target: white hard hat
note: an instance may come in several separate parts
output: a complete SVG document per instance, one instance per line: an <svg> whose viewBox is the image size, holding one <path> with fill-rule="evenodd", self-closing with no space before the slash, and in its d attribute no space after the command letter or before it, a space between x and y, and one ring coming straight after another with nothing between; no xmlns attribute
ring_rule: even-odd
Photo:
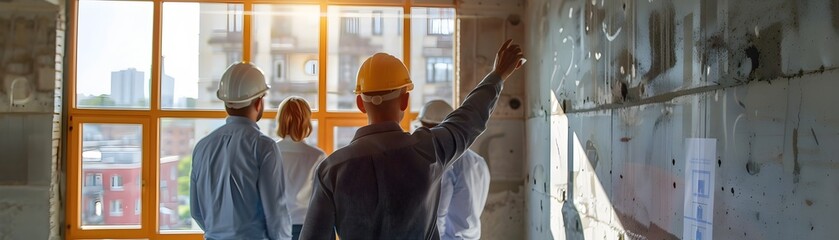
<svg viewBox="0 0 839 240"><path fill-rule="evenodd" d="M258 67L253 64L245 62L238 62L229 66L224 73L219 83L217 93L217 97L224 102L226 107L237 109L245 107L251 104L252 100L263 96L271 88L266 82L264 74Z"/></svg>
<svg viewBox="0 0 839 240"><path fill-rule="evenodd" d="M453 110L452 106L446 102L442 100L433 100L426 103L421 110L418 116L420 122L431 124L438 124L442 122L448 114L450 114Z"/></svg>

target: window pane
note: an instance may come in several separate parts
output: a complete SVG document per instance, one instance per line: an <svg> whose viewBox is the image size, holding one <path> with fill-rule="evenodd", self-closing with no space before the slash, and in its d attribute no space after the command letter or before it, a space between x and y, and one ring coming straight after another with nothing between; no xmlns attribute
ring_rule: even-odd
<svg viewBox="0 0 839 240"><path fill-rule="evenodd" d="M333 138L334 144L334 150L336 150L346 146L351 142L356 132L360 127L358 126L335 126L334 129L334 134Z"/></svg>
<svg viewBox="0 0 839 240"><path fill-rule="evenodd" d="M411 99L411 107L412 111L418 112L426 102L436 99L442 99L454 106L452 102L454 93L454 53L453 49L454 15L454 8L412 8L411 37L411 74L415 87Z"/></svg>
<svg viewBox="0 0 839 240"><path fill-rule="evenodd" d="M313 109L317 109L318 103L318 76L317 72L319 51L320 6L314 5L275 5L255 4L254 9L254 24L252 38L253 62L263 70L272 89L267 96L268 103L267 107L276 108L287 96L299 96L307 100Z"/></svg>
<svg viewBox="0 0 839 240"><path fill-rule="evenodd" d="M242 60L242 43L243 39L242 26L242 21L243 4L192 3L163 2L162 41L162 56L163 65L161 81L161 107L167 109L223 109L223 103L215 97L219 80L227 67L231 64Z"/></svg>
<svg viewBox="0 0 839 240"><path fill-rule="evenodd" d="M82 174L85 178L80 201L82 227L111 226L118 226L126 228L139 228L141 221L140 214L135 214L134 209L140 210L133 204L137 204L136 199L141 199L141 189L140 178L142 171L142 126L137 124L86 124L82 124Z"/></svg>
<svg viewBox="0 0 839 240"><path fill-rule="evenodd" d="M277 133L277 128L278 124L276 118L266 119L268 118L264 118L257 123L260 128L260 131L273 139L278 140L280 139ZM318 141L318 120L311 120L312 127L312 131L310 136L304 140L309 144L317 147Z"/></svg>
<svg viewBox="0 0 839 240"><path fill-rule="evenodd" d="M364 7L328 6L328 28L327 99L327 110L333 110L356 111L354 91L358 69L365 59L377 52L384 52L402 59L403 54L403 43L401 35L402 19L401 7ZM374 26L381 26L381 32L374 31ZM381 19L379 23L373 24L377 19Z"/></svg>
<svg viewBox="0 0 839 240"><path fill-rule="evenodd" d="M200 231L199 227L191 218L189 199L189 190L192 152L195 144L201 139L225 123L226 119L199 119L165 118L160 120L160 180L160 193L158 197L160 205L159 214L159 230L191 230ZM172 172L176 173L173 179Z"/></svg>
<svg viewBox="0 0 839 240"><path fill-rule="evenodd" d="M80 108L149 108L149 81L151 74L151 62L153 2L78 1L78 12L77 63L76 87L77 105Z"/></svg>

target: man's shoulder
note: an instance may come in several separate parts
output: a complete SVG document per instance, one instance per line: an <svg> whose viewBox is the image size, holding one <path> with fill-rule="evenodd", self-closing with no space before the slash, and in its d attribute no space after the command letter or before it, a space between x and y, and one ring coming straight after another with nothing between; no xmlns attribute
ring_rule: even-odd
<svg viewBox="0 0 839 240"><path fill-rule="evenodd" d="M484 160L484 158L472 150L467 148L463 155L465 157L471 157L469 158Z"/></svg>
<svg viewBox="0 0 839 240"><path fill-rule="evenodd" d="M487 168L485 159L481 156L475 152L468 148L461 156L458 162L457 162L451 167L457 171L463 171L466 169L471 169L470 167L476 166L480 168Z"/></svg>

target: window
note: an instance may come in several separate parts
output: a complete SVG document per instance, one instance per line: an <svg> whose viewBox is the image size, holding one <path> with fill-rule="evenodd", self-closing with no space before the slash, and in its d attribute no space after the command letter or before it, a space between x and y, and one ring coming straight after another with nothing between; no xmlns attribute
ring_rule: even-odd
<svg viewBox="0 0 839 240"><path fill-rule="evenodd" d="M159 198L163 201L167 201L167 203L170 199L169 190L168 186L167 181L161 181L160 184L160 191L161 197Z"/></svg>
<svg viewBox="0 0 839 240"><path fill-rule="evenodd" d="M140 214L141 204L140 199L136 199L135 201L134 210L135 215L139 215Z"/></svg>
<svg viewBox="0 0 839 240"><path fill-rule="evenodd" d="M362 62L368 57L378 52L384 52L401 59L403 55L403 41L383 41L373 38L372 29L368 29L371 25L365 24L365 31L347 31L347 23L357 25L358 18L372 19L375 13L380 13L383 24L384 32L396 32L394 28L403 24L402 17L399 11L403 8L395 7L370 7L348 6L328 6L327 13L328 22L342 22L340 31L335 25L327 25L328 38L327 43L327 50L326 91L327 111L358 111L355 102L354 89L358 70Z"/></svg>
<svg viewBox="0 0 839 240"><path fill-rule="evenodd" d="M453 72L453 66L452 59L447 57L432 57L426 59L427 63L426 67L427 79L426 78L427 83L448 82L452 82Z"/></svg>
<svg viewBox="0 0 839 240"><path fill-rule="evenodd" d="M116 217L123 216L123 213L122 204L121 200L117 199L118 200L111 200L110 205L110 216L114 216Z"/></svg>
<svg viewBox="0 0 839 240"><path fill-rule="evenodd" d="M384 24L382 11L373 11L372 14L372 27L371 25L372 30L372 34L377 36L381 36L383 32L383 24Z"/></svg>
<svg viewBox="0 0 839 240"><path fill-rule="evenodd" d="M101 201L95 201L93 205L94 209L94 216L99 217L103 216L102 215L102 205Z"/></svg>
<svg viewBox="0 0 839 240"><path fill-rule="evenodd" d="M454 31L454 10L447 8L427 8L428 19L427 20L427 31L429 35L451 35Z"/></svg>
<svg viewBox="0 0 839 240"><path fill-rule="evenodd" d="M346 15L346 17L341 17L341 24L342 30L341 32L346 35L357 35L359 32L359 18L354 15L357 15L353 12L343 12L342 15Z"/></svg>
<svg viewBox="0 0 839 240"><path fill-rule="evenodd" d="M307 100L312 108L313 133L305 140L329 153L349 143L358 128L368 123L366 117L356 109L354 89L358 68L365 59L376 52L385 52L403 60L411 72L415 85L408 112L401 125L407 129L423 103L430 99L453 99L453 87L457 79L454 74L453 27L454 9L426 8L408 0L406 5L377 6L360 1L347 5L330 5L328 1L307 5L238 0L223 1L101 0L74 0L69 2L71 13L67 30L78 32L68 48L68 90L69 138L79 140L68 142L68 206L66 215L68 239L97 239L106 236L140 239L197 238L201 238L201 230L191 218L189 195L192 150L196 143L225 122L226 113L215 93L224 70L233 62L248 61L260 67L271 85L263 118L257 124L262 132L275 139L277 107L288 96L300 96ZM405 22L410 23L410 34L403 36ZM433 21L428 20L429 11L438 13Z"/></svg>
<svg viewBox="0 0 839 240"><path fill-rule="evenodd" d="M79 50L76 57L76 92L75 103L77 108L100 108L149 109L149 89L150 85L147 81L151 74L151 63L153 11L153 2L84 1L78 1L78 27L77 46ZM98 51L84 51L95 49ZM126 28L120 26L133 26Z"/></svg>
<svg viewBox="0 0 839 240"><path fill-rule="evenodd" d="M227 33L238 33L242 32L243 28L243 21L240 17L236 17L241 15L243 11L243 5L239 4L227 4Z"/></svg>
<svg viewBox="0 0 839 240"><path fill-rule="evenodd" d="M114 190L122 190L123 188L123 186L122 177L118 175L115 175L111 177L111 189Z"/></svg>
<svg viewBox="0 0 839 240"><path fill-rule="evenodd" d="M318 68L318 64L316 60L307 60L304 65L304 71L307 75L312 76L313 76L317 75Z"/></svg>
<svg viewBox="0 0 839 240"><path fill-rule="evenodd" d="M398 36L402 36L403 34L403 28L402 24L398 24L397 27L397 34ZM399 10L397 14L397 16L402 16L403 14L402 10Z"/></svg>
<svg viewBox="0 0 839 240"><path fill-rule="evenodd" d="M160 87L161 95L171 94L173 103L169 105L161 104L161 108L166 109L201 110L223 110L223 103L216 98L215 92L224 70L231 64L243 60L243 36L241 32L236 33L239 23L243 23L243 15L241 11L230 11L237 9L243 9L243 4L196 3L178 2L162 2L161 44L162 56L165 60L161 72L170 77L173 84L171 89Z"/></svg>
<svg viewBox="0 0 839 240"><path fill-rule="evenodd" d="M276 81L273 82L277 83L282 82L284 79L284 75L283 75L285 67L285 61L283 58L279 58L275 60L275 74Z"/></svg>
<svg viewBox="0 0 839 240"><path fill-rule="evenodd" d="M101 187L102 185L102 174L100 173L89 173L86 175L85 182L85 186L94 187Z"/></svg>
<svg viewBox="0 0 839 240"><path fill-rule="evenodd" d="M452 34L442 34L441 29L448 29L453 32L454 27L454 10L450 8L427 8L417 7L412 9L414 23L411 27L411 42L420 44L411 44L412 59L411 64L411 73L415 86L414 92L411 96L411 109L420 109L427 101L438 99L445 101L456 107L457 105L454 101L455 78L454 65L454 43Z"/></svg>
<svg viewBox="0 0 839 240"><path fill-rule="evenodd" d="M320 44L320 7L314 5L254 4L253 29L251 45L253 62L263 70L267 76L273 76L271 88L267 96L268 107L272 109L277 107L287 96L298 96L307 100L313 109L318 109L319 103L319 77L317 72ZM277 24L278 19L282 19L285 23Z"/></svg>

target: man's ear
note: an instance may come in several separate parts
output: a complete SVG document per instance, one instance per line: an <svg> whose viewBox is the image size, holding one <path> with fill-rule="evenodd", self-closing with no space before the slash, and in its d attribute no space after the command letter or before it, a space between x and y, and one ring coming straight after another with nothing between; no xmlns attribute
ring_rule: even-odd
<svg viewBox="0 0 839 240"><path fill-rule="evenodd" d="M357 107L361 112L366 114L367 112L364 106L363 99L362 101L361 95L357 95L356 100Z"/></svg>
<svg viewBox="0 0 839 240"><path fill-rule="evenodd" d="M253 104L250 106L254 107L257 112L263 107L262 104L264 104L264 101L262 97L255 99Z"/></svg>
<svg viewBox="0 0 839 240"><path fill-rule="evenodd" d="M409 97L410 93L408 92L406 92L400 96L400 109L401 111L405 111L407 109L409 102Z"/></svg>

